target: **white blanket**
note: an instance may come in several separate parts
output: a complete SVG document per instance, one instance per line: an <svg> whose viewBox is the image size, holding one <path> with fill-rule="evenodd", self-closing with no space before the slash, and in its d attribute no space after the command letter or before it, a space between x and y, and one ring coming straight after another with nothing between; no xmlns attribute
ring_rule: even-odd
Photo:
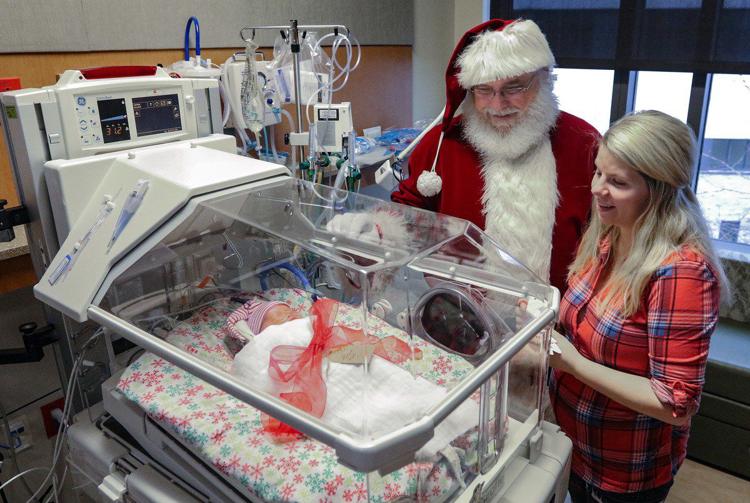
<svg viewBox="0 0 750 503"><path fill-rule="evenodd" d="M322 421L360 435L367 432L369 438L375 438L402 427L423 416L425 412L440 402L447 394L448 390L419 377L414 378L410 372L378 356L372 356L369 367L369 375L365 374L364 366L328 362L323 365L323 376L327 386L327 401ZM275 393L274 384L269 377L268 370L270 351L279 345L307 346L312 338L312 329L310 317L270 326L249 341L247 345L237 354L232 366L232 373L242 379L252 387L270 393ZM454 439L479 423L479 405L469 398L435 429L435 435L417 454L418 459L431 459Z"/></svg>

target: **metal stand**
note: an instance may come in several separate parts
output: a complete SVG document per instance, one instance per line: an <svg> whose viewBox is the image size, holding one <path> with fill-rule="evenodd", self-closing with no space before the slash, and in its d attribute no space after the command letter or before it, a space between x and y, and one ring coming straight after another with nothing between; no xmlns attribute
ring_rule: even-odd
<svg viewBox="0 0 750 503"><path fill-rule="evenodd" d="M252 30L252 36L248 39L254 40L256 30L280 30L283 38L289 42L293 58L293 67L295 83L294 90L295 96L297 123L297 133L303 133L302 123L301 90L301 76L299 59L299 55L301 47L300 42L300 29L302 32L302 38L304 39L308 30L333 30L336 35L340 30L350 34L349 29L343 25L298 25L297 19L291 19L289 26L278 25L256 26L245 27L240 30L240 35L243 41L248 40L242 33L246 30ZM305 159L304 146L299 146L300 160Z"/></svg>

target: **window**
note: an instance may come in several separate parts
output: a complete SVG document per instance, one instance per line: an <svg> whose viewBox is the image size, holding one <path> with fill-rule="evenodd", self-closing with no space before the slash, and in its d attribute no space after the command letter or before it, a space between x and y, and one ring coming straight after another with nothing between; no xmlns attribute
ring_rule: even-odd
<svg viewBox="0 0 750 503"><path fill-rule="evenodd" d="M612 70L593 70L558 68L554 70L555 80L554 88L560 104L560 109L584 119L596 128L601 133L605 132L609 126L614 73Z"/></svg>
<svg viewBox="0 0 750 503"><path fill-rule="evenodd" d="M750 0L490 0L489 15L494 18L511 19L520 17L534 20L544 32L560 66L575 68L619 68L631 70L642 69L658 71L701 71L731 73L748 72L738 67L747 67L750 63L750 48L746 35L750 29Z"/></svg>
<svg viewBox="0 0 750 503"><path fill-rule="evenodd" d="M620 4L620 0L513 0L512 5L513 10L512 17L503 15L497 7L491 3L490 10L492 17L507 19L520 17L534 20L546 35L557 61L583 58L587 59L610 60L615 57L617 42L616 38ZM574 66L565 63L564 66Z"/></svg>
<svg viewBox="0 0 750 503"><path fill-rule="evenodd" d="M750 46L747 42L747 36L738 36L738 34L745 34L750 26L750 0L725 0L718 15L717 35L713 57L714 60L730 62L747 62L750 57Z"/></svg>
<svg viewBox="0 0 750 503"><path fill-rule="evenodd" d="M750 75L724 75L713 75L701 158L699 168L697 194L705 215L711 227L713 237L725 241L750 244L750 120Z"/></svg>
<svg viewBox="0 0 750 503"><path fill-rule="evenodd" d="M747 35L750 31L750 0L490 0L490 16L509 19L521 17L535 21L545 34L559 66L555 88L562 109L579 116L603 133L610 123L632 110L657 109L687 122L700 139L701 153L695 178L695 189L715 239L739 244L745 252L750 252L750 103L750 46Z"/></svg>
<svg viewBox="0 0 750 503"><path fill-rule="evenodd" d="M689 103L693 73L638 71L637 75L634 110L656 110L666 113L683 121L687 121Z"/></svg>
<svg viewBox="0 0 750 503"><path fill-rule="evenodd" d="M693 60L701 47L702 39L697 35L701 29L704 19L701 15L701 0L646 0L645 5L635 7L634 22L631 42L632 48L629 57L636 63L634 67L639 68L641 62L656 62L687 63Z"/></svg>

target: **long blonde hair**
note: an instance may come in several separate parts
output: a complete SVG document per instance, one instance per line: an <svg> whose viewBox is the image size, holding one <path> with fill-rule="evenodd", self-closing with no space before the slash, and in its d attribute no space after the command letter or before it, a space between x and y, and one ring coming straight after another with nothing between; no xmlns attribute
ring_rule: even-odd
<svg viewBox="0 0 750 503"><path fill-rule="evenodd" d="M606 286L604 306L617 299L623 316L633 315L639 307L644 289L654 273L670 255L686 245L702 255L710 265L719 282L723 297L729 294L727 281L712 244L709 232L698 201L690 186L692 168L696 159L696 142L692 130L684 123L660 111L643 111L624 116L613 124L600 140L600 148L604 148L616 158L642 175L649 189L648 206L635 223L633 242L629 254L617 269L613 270ZM568 277L581 273L597 257L599 242L608 235L615 250L620 234L616 227L603 224L593 202L590 224L582 238L576 258L570 268Z"/></svg>

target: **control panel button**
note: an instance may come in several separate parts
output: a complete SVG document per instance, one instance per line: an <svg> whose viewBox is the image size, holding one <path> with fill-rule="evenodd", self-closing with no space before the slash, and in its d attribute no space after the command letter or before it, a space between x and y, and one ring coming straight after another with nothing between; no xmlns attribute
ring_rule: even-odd
<svg viewBox="0 0 750 503"><path fill-rule="evenodd" d="M81 96L77 98L77 102L79 106L85 106L86 102L86 98Z"/></svg>
<svg viewBox="0 0 750 503"><path fill-rule="evenodd" d="M81 120L80 119L79 126L82 131L86 131L88 129L88 125L87 121L83 120Z"/></svg>

